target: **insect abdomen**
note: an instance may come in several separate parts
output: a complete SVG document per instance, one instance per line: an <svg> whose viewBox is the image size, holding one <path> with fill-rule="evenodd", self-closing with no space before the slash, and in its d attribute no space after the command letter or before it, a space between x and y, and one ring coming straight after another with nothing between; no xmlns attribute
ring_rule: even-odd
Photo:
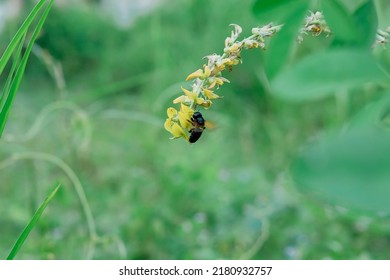
<svg viewBox="0 0 390 280"><path fill-rule="evenodd" d="M190 143L194 143L201 137L202 133L202 131L196 131L192 130L190 135L189 137L189 141Z"/></svg>

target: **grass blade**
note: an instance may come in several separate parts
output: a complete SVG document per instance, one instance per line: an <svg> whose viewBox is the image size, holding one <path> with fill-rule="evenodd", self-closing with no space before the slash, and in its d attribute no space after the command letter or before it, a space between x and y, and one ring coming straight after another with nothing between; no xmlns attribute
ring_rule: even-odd
<svg viewBox="0 0 390 280"><path fill-rule="evenodd" d="M20 64L21 58L22 49L24 44L26 33L24 33L24 37L23 35L21 42L20 40L19 46L14 57L14 60L9 74L8 75L3 91L2 95L0 98L0 111L1 111L4 105L4 103L7 98L9 94L11 84L14 77L19 64Z"/></svg>
<svg viewBox="0 0 390 280"><path fill-rule="evenodd" d="M16 93L20 85L27 63L30 54L34 43L47 17L52 5L54 1L51 0L45 9L37 25L34 30L33 34L30 40L23 57L11 85L10 90L4 105L0 113L0 138L4 129L13 100Z"/></svg>
<svg viewBox="0 0 390 280"><path fill-rule="evenodd" d="M61 185L60 183L56 183L54 188L53 190L46 198L34 214L30 221L25 228L15 243L11 251L6 259L8 260L12 260L16 255L22 246L24 242L27 238L29 234L38 221L47 206L52 199L54 197Z"/></svg>
<svg viewBox="0 0 390 280"><path fill-rule="evenodd" d="M19 42L27 31L32 22L42 7L47 1L48 0L40 0L36 5L25 20L19 29L16 33L11 41L0 59L0 74L1 74L5 67L12 54L17 46Z"/></svg>

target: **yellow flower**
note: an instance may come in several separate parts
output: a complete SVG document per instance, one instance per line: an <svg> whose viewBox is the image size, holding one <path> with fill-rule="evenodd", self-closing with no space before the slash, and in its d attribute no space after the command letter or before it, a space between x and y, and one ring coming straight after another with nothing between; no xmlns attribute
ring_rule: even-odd
<svg viewBox="0 0 390 280"><path fill-rule="evenodd" d="M188 97L192 102L196 101L197 95L195 92L191 91L188 90L182 87L181 88L187 98Z"/></svg>
<svg viewBox="0 0 390 280"><path fill-rule="evenodd" d="M175 108L170 107L170 108L167 109L167 113L168 117L165 122L164 124L164 128L169 132L171 133L173 137L169 138L172 139L178 138L182 137L188 140L188 136L180 125L174 119L178 117L178 113L179 114Z"/></svg>
<svg viewBox="0 0 390 280"><path fill-rule="evenodd" d="M167 110L167 114L170 119L175 118L173 117L177 116L177 112L178 113L176 109L172 107L169 107Z"/></svg>
<svg viewBox="0 0 390 280"><path fill-rule="evenodd" d="M220 63L216 63L215 65L214 72L213 70L214 75L216 75L225 70L225 65Z"/></svg>
<svg viewBox="0 0 390 280"><path fill-rule="evenodd" d="M230 53L233 53L239 51L241 46L239 45L241 44L235 43L229 48Z"/></svg>
<svg viewBox="0 0 390 280"><path fill-rule="evenodd" d="M231 82L227 79L223 77L216 77L215 80L218 86L219 85L223 85L225 82L229 83Z"/></svg>
<svg viewBox="0 0 390 280"><path fill-rule="evenodd" d="M190 91L182 87L181 88L185 95L183 95L177 98L172 102L176 104L179 103L180 103L191 106L193 104L197 104L199 105L203 103L204 101L204 99L197 96L199 95L194 92Z"/></svg>
<svg viewBox="0 0 390 280"><path fill-rule="evenodd" d="M212 105L212 101L210 100L206 100L201 104L200 105L207 109Z"/></svg>
<svg viewBox="0 0 390 280"><path fill-rule="evenodd" d="M171 133L173 137L169 138L172 139L178 138L182 137L188 140L188 136L183 129L178 123L174 122L170 119L168 118L165 122L164 126L167 131Z"/></svg>
<svg viewBox="0 0 390 280"><path fill-rule="evenodd" d="M253 40L247 39L249 40L246 40L244 44L246 48L252 49L253 48L257 48L261 45L260 44L258 41L254 40Z"/></svg>
<svg viewBox="0 0 390 280"><path fill-rule="evenodd" d="M183 95L182 95L177 98L173 100L173 102L174 104L181 103L189 104L190 102L190 101L187 96Z"/></svg>
<svg viewBox="0 0 390 280"><path fill-rule="evenodd" d="M171 128L173 124L173 123L171 118L167 118L164 124L164 128L169 132L171 132Z"/></svg>
<svg viewBox="0 0 390 280"><path fill-rule="evenodd" d="M209 78L211 74L211 69L206 65L203 66L204 70L200 69L199 69L192 73L187 76L186 81L196 78L202 79L203 80Z"/></svg>
<svg viewBox="0 0 390 280"><path fill-rule="evenodd" d="M226 58L222 59L216 62L217 67L221 67L219 66L223 65L227 64L230 60L230 58Z"/></svg>
<svg viewBox="0 0 390 280"><path fill-rule="evenodd" d="M224 64L228 66L236 65L237 64L236 59L235 59L227 58L229 59L224 59Z"/></svg>
<svg viewBox="0 0 390 280"><path fill-rule="evenodd" d="M178 111L178 116L181 127L185 129L189 127L190 127L191 121L191 119L194 113L194 110L187 106L182 103L181 102L181 107L179 113Z"/></svg>
<svg viewBox="0 0 390 280"><path fill-rule="evenodd" d="M203 94L209 99L216 99L221 98L220 96L216 94L212 91L208 89L204 88L202 88Z"/></svg>
<svg viewBox="0 0 390 280"><path fill-rule="evenodd" d="M191 80L195 78L199 78L202 77L203 73L203 70L201 69L200 69L196 70L196 71L192 73L187 76L186 81L187 81Z"/></svg>
<svg viewBox="0 0 390 280"><path fill-rule="evenodd" d="M224 84L224 82L230 83L231 82L227 79L222 77L211 77L213 78L209 78L210 84L208 87L210 89L215 87L215 85L216 85L220 86Z"/></svg>
<svg viewBox="0 0 390 280"><path fill-rule="evenodd" d="M211 71L211 69L206 65L204 65L204 78L206 78L210 77Z"/></svg>
<svg viewBox="0 0 390 280"><path fill-rule="evenodd" d="M236 65L241 62L241 60L239 57L232 60L232 65Z"/></svg>

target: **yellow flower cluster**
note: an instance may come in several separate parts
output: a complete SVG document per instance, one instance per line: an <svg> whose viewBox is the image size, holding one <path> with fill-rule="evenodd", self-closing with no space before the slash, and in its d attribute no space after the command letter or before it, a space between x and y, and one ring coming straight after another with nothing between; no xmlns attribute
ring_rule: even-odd
<svg viewBox="0 0 390 280"><path fill-rule="evenodd" d="M224 51L223 55L213 54L205 57L208 61L203 67L188 75L186 81L193 80L192 89L181 88L184 94L173 100L174 104L180 104L180 110L178 111L172 107L167 109L167 118L164 125L165 129L172 134L172 139L184 137L183 138L189 141L189 134L194 128L194 124L192 118L198 105L207 109L213 105L213 100L222 98L214 92L221 86L229 81L222 76L222 72L227 69L231 71L233 66L241 63L241 51L244 49L260 48L265 49L264 38L274 35L282 27L269 24L265 26L252 29L252 35L240 41L236 41L243 29L238 25L232 24L234 28L230 37L226 37Z"/></svg>

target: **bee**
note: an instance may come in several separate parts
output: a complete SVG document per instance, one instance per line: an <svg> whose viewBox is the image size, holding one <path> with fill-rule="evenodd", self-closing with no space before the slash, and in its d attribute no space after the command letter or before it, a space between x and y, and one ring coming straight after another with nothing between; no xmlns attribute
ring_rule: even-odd
<svg viewBox="0 0 390 280"><path fill-rule="evenodd" d="M191 123L193 127L188 131L190 132L189 141L191 143L195 143L201 136L203 132L206 127L205 126L206 121L205 120L200 112L194 112L193 116L191 118Z"/></svg>

